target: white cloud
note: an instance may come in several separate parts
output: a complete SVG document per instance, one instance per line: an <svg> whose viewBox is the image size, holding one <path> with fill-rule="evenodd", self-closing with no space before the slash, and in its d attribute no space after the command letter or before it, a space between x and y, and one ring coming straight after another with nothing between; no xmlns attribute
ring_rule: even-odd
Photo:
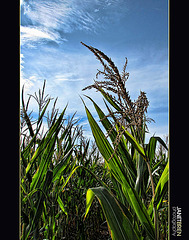
<svg viewBox="0 0 189 240"><path fill-rule="evenodd" d="M26 39L25 38L33 40L39 40L41 38L54 39L51 37L53 36L49 34L44 32L43 31L38 29L35 27L27 27L21 26L20 30L22 35L22 39Z"/></svg>
<svg viewBox="0 0 189 240"><path fill-rule="evenodd" d="M81 30L84 29L90 31L95 32L102 29L104 24L108 23L109 19L116 20L116 16L117 12L112 10L110 14L109 8L116 7L120 9L119 13L124 9L119 5L125 2L122 0L114 0L110 1L110 0L103 2L99 0L92 1L84 0L56 0L50 1L38 0L34 0L34 1L22 3L22 14L21 16L29 18L32 23L31 25L39 26L46 29L50 31L60 31L63 33L68 33L72 32L77 29Z"/></svg>
<svg viewBox="0 0 189 240"><path fill-rule="evenodd" d="M49 31L48 29L44 29L39 27L25 26L20 26L21 38L21 45L28 44L28 45L33 42L39 43L39 42L48 40L58 42L61 38L59 34L57 32ZM66 39L61 39L63 40L65 40ZM32 47L31 44L30 46Z"/></svg>
<svg viewBox="0 0 189 240"><path fill-rule="evenodd" d="M25 2L24 9L24 14L27 15L34 25L38 25L46 28L52 31L53 30L60 30L65 32L69 32L73 31L74 28L77 28L80 23L80 21L83 17L84 14L86 20L84 21L89 21L90 17L88 16L87 18L87 12L83 12L84 3L80 3L80 7L77 3L77 1L72 0L68 0L60 1L62 0L46 1L39 0L37 1L32 1L31 3L27 4Z"/></svg>
<svg viewBox="0 0 189 240"><path fill-rule="evenodd" d="M68 15L69 17L69 14L71 10L69 6L67 1L42 1L38 0L40 1L33 1L31 5L30 11L27 12L28 17L30 17L30 18L34 24L39 24L41 25L52 29L59 28L62 23L64 23L65 20Z"/></svg>
<svg viewBox="0 0 189 240"><path fill-rule="evenodd" d="M83 79L78 77L76 74L72 73L66 73L62 74L59 74L54 76L54 82L58 84L62 83L63 82L69 82L67 81L71 82L75 82L82 81Z"/></svg>

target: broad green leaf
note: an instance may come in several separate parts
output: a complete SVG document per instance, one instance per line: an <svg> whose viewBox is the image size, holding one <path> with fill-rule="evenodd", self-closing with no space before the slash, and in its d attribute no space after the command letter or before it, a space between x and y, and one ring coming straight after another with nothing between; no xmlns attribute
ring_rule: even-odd
<svg viewBox="0 0 189 240"><path fill-rule="evenodd" d="M141 193L145 192L144 186L145 184L144 185L145 179L145 173L147 168L147 164L146 163L143 159L141 155L137 154L139 155L137 161L137 177L135 187L135 189L140 196L141 194Z"/></svg>
<svg viewBox="0 0 189 240"><path fill-rule="evenodd" d="M108 224L109 229L112 239L113 240L131 240L140 239L140 238L135 230L135 229L130 221L126 216L123 211L118 202L115 198L106 188L102 187L98 187L96 188L92 188L87 191L86 200L86 209L85 218L88 213L93 200L95 195L96 195L101 205Z"/></svg>
<svg viewBox="0 0 189 240"><path fill-rule="evenodd" d="M154 137L158 142L159 140L159 144L160 142L162 146L167 150L168 150L168 149L164 141L159 137Z"/></svg>
<svg viewBox="0 0 189 240"><path fill-rule="evenodd" d="M86 195L86 209L84 219L85 219L90 209L92 203L95 196L94 192L90 189L88 189Z"/></svg>
<svg viewBox="0 0 189 240"><path fill-rule="evenodd" d="M141 200L135 189L131 187L126 179L123 179L122 189L126 197L129 198L130 203L141 223L144 227L145 228L148 235L151 239L155 239L155 231L154 226L145 206Z"/></svg>
<svg viewBox="0 0 189 240"><path fill-rule="evenodd" d="M125 175L121 165L117 156L107 139L87 108L85 105L85 107L87 115L96 143L110 170L116 179L122 186L123 191L128 201L131 205L139 219L142 225L143 225L151 239L154 239L155 237L154 227L146 208L139 197L136 191L131 185L129 182L128 177ZM132 143L134 142L136 148L138 148L141 153L141 155L144 155L144 150L128 132L126 132L128 139ZM111 161L110 159L111 156Z"/></svg>
<svg viewBox="0 0 189 240"><path fill-rule="evenodd" d="M40 188L40 186L46 173L48 169L48 167L52 159L52 156L54 152L54 148L56 139L58 132L54 135L51 140L47 146L47 147L44 152L41 158L40 164L37 170L32 179L31 185L30 186L30 190L32 190L36 188Z"/></svg>
<svg viewBox="0 0 189 240"><path fill-rule="evenodd" d="M158 137L152 136L154 137L151 137L148 144L147 145L147 152L146 152L148 160L149 160L150 164L152 164L152 160L154 159L156 148L157 141L167 150L168 150L166 145L163 140L159 137Z"/></svg>
<svg viewBox="0 0 189 240"><path fill-rule="evenodd" d="M133 162L127 148L126 147L122 141L121 140L117 147L119 153L120 159L124 161L127 169L132 174L133 180L135 183L136 177L136 170ZM118 133L115 130L110 122L105 116L105 115L101 109L99 107L91 98L87 96L93 103L96 110L104 128L105 128L107 132L111 129L111 133L109 135L112 142L113 144L115 141ZM107 108L107 105L106 106Z"/></svg>
<svg viewBox="0 0 189 240"><path fill-rule="evenodd" d="M91 127L92 132L99 150L106 161L107 164L110 170L113 171L116 178L120 183L121 181L120 175L121 177L124 173L124 170L122 165L121 167L121 163L114 150L109 142L100 128L87 108L86 109L87 116Z"/></svg>
<svg viewBox="0 0 189 240"><path fill-rule="evenodd" d="M143 148L142 147L132 135L122 126L122 127L124 130L124 134L125 136L132 145L141 155L144 159L145 160L146 160L145 157L145 153Z"/></svg>
<svg viewBox="0 0 189 240"><path fill-rule="evenodd" d="M169 162L168 162L158 182L155 190L155 199L152 199L149 206L148 211L149 215L151 215L153 211L153 203L155 202L156 207L157 205L157 210L159 209L163 200L163 198L165 194L166 193L168 188L169 172Z"/></svg>

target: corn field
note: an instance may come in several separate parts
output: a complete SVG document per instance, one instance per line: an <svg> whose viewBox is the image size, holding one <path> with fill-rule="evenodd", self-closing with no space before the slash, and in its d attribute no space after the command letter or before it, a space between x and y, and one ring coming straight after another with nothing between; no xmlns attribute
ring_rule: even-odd
<svg viewBox="0 0 189 240"><path fill-rule="evenodd" d="M126 72L127 58L121 74L110 58L98 49L81 43L92 52L103 67L102 71L98 70L94 84L87 86L83 90L95 88L102 96L107 112L103 112L101 107L96 104L95 100L85 95L81 99L95 141L87 139L84 135L82 127L76 119L75 115L66 117L66 111L69 106L65 106L61 113L56 107L57 100L45 94L45 81L39 92L29 96L25 103L24 98L24 86L22 92L20 130L20 194L21 206L20 233L22 240L32 239L55 240L67 239L84 240L106 239L121 240L133 240L137 239L150 240L168 239L168 179L169 175L168 146L159 136L152 136L146 144L145 137L148 130L148 124L154 120L147 117L149 102L145 92L141 91L137 100L132 101L125 86L130 74ZM33 120L29 107L31 99L35 100L38 107L38 116ZM94 118L85 102L86 97L91 101L99 118L100 124ZM48 109L50 103L54 103L50 112ZM44 121L48 127L44 132Z"/></svg>

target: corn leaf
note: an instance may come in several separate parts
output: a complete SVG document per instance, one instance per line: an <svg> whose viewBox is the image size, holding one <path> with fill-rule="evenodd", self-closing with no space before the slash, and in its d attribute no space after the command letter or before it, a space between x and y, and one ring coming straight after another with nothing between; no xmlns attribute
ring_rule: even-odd
<svg viewBox="0 0 189 240"><path fill-rule="evenodd" d="M27 234L25 238L23 239L27 240L29 236L30 233L35 226L38 222L41 216L44 206L43 201L48 197L46 197L51 183L53 174L52 171L48 170L46 173L46 175L44 183L42 187L42 189L37 189L40 190L40 195L36 202L36 206L33 210L35 209L35 212L33 217L30 222Z"/></svg>
<svg viewBox="0 0 189 240"><path fill-rule="evenodd" d="M125 162L126 167L129 171L131 174L133 178L134 183L135 182L137 173L133 162L127 148L125 146L123 142L121 140L117 147L120 154L119 155L121 159ZM101 109L99 107L90 97L86 96L87 97L92 101L100 119L103 126L106 130L106 131L110 131L111 128L111 132L109 135L112 142L113 143L115 142L117 135L117 133L110 122L105 116L105 115Z"/></svg>
<svg viewBox="0 0 189 240"><path fill-rule="evenodd" d="M144 149L142 147L132 135L122 126L122 127L124 130L124 134L125 136L132 145L141 155L144 159L145 160L146 160L145 155Z"/></svg>
<svg viewBox="0 0 189 240"><path fill-rule="evenodd" d="M147 149L146 153L149 161L150 163L151 165L152 163L153 158L154 160L155 154L156 149L157 141L167 150L168 150L166 145L163 140L159 137L153 137L155 136L151 137L148 144L147 145Z"/></svg>
<svg viewBox="0 0 189 240"><path fill-rule="evenodd" d="M35 161L43 152L51 140L51 139L53 135L57 130L60 126L66 109L66 106L65 108L57 120L51 128L48 133L46 137L45 135L44 137L41 141L41 142L35 152L27 166L26 170L26 174L27 174Z"/></svg>
<svg viewBox="0 0 189 240"><path fill-rule="evenodd" d="M154 227L146 208L139 197L136 191L131 185L129 182L128 177L125 175L121 165L117 156L107 139L87 108L85 105L85 107L89 123L93 133L96 143L110 170L114 176L121 185L126 198L131 205L139 219L141 223L144 227L146 229L147 233L151 239L155 239L155 236ZM133 143L134 142L136 148L138 148L141 153L141 155L144 155L144 151L142 147L138 144L134 138L127 132L128 139ZM112 158L112 154L114 154L113 156ZM111 156L111 161L110 159Z"/></svg>
<svg viewBox="0 0 189 240"><path fill-rule="evenodd" d="M94 192L90 189L88 189L86 195L86 209L84 219L85 219L90 209L92 203L95 196Z"/></svg>
<svg viewBox="0 0 189 240"><path fill-rule="evenodd" d="M58 164L57 164L53 170L53 182L57 180L61 175L64 170L67 166L68 165L68 161L70 160L73 149L73 146Z"/></svg>
<svg viewBox="0 0 189 240"><path fill-rule="evenodd" d="M51 140L48 145L43 154L42 157L40 164L36 172L33 177L30 187L30 189L31 191L36 188L40 188L40 186L48 169L48 167L51 161L54 150L55 143L57 135L57 133Z"/></svg>
<svg viewBox="0 0 189 240"><path fill-rule="evenodd" d="M117 104L111 96L106 93L105 92L102 88L100 91L101 93L104 97L115 109L121 113L122 111L122 110ZM130 120L128 116L124 115L124 116L129 123L130 121Z"/></svg>
<svg viewBox="0 0 189 240"><path fill-rule="evenodd" d="M163 200L163 198L165 194L166 193L168 188L169 172L169 162L168 162L158 182L155 190L155 199L151 199L153 200L151 201L148 209L148 213L151 215L153 211L153 203L155 202L156 207L157 205L157 210L159 209Z"/></svg>
<svg viewBox="0 0 189 240"><path fill-rule="evenodd" d="M131 240L140 239L132 224L125 214L124 213L118 202L115 198L106 188L102 187L98 187L96 188L92 188L87 191L86 200L86 210L85 217L86 217L88 213L93 200L95 196L96 195L101 205L108 224L109 229L112 239L113 240Z"/></svg>

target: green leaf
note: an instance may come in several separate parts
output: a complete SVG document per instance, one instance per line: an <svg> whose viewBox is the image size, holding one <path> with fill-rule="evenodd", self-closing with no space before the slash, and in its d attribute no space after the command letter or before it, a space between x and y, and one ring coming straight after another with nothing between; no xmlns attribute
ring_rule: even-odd
<svg viewBox="0 0 189 240"><path fill-rule="evenodd" d="M135 189L140 196L141 196L144 191L145 193L144 185L145 187L145 173L147 168L147 164L146 163L143 159L141 155L140 154L137 160L137 177L135 185Z"/></svg>
<svg viewBox="0 0 189 240"><path fill-rule="evenodd" d="M158 143L161 143L163 147L167 150L168 150L168 149L164 141L159 137L153 137L158 141L160 142Z"/></svg>
<svg viewBox="0 0 189 240"><path fill-rule="evenodd" d="M117 104L112 97L108 94L102 89L100 89L101 94L102 94L107 101L118 111L121 113L122 113L122 110ZM124 115L124 116L128 122L130 122L130 118L128 116Z"/></svg>
<svg viewBox="0 0 189 240"><path fill-rule="evenodd" d="M131 174L133 178L134 183L135 182L137 173L133 162L131 157L128 151L128 150L125 145L121 140L117 147L119 154L120 157L124 162L127 169ZM109 134L110 140L111 138L112 143L114 143L116 139L118 133L115 130L110 122L105 116L105 115L103 112L99 107L90 97L86 96L88 98L92 101L97 112L99 117L101 120L103 126L106 130L108 132L111 128L111 133Z"/></svg>
<svg viewBox="0 0 189 240"><path fill-rule="evenodd" d="M67 105L57 120L51 128L48 133L47 136L44 136L35 152L27 166L26 170L26 174L28 173L33 164L36 160L44 151L47 146L51 140L52 137L60 126L65 112Z"/></svg>
<svg viewBox="0 0 189 240"><path fill-rule="evenodd" d="M108 224L109 229L112 239L113 240L131 240L140 239L134 227L130 221L124 213L118 202L115 198L106 188L102 187L98 187L96 188L92 188L87 191L86 200L86 210L85 217L86 217L88 213L93 200L95 196L96 195L101 205Z"/></svg>
<svg viewBox="0 0 189 240"><path fill-rule="evenodd" d="M66 210L65 209L64 205L59 195L57 201L59 205L63 212L67 215L68 214Z"/></svg>
<svg viewBox="0 0 189 240"><path fill-rule="evenodd" d="M51 161L54 150L55 143L57 135L57 134L53 136L51 140L47 146L47 147L44 152L41 158L40 164L37 170L32 179L31 185L30 186L30 190L32 190L36 188L40 188L40 186L48 169L48 167Z"/></svg>
<svg viewBox="0 0 189 240"><path fill-rule="evenodd" d="M124 174L123 167L120 163L119 159L110 144L107 139L87 108L85 105L85 107L86 111L89 122L97 145L109 168L111 172L119 183L122 185L123 193L124 191L125 196L138 217L142 225L143 225L151 239L155 239L155 234L154 227L146 208L139 197L136 191L131 185L127 176L127 175ZM133 144L135 145L135 146L141 154L142 155L144 155L144 150L131 135L126 131L125 131L129 141Z"/></svg>
<svg viewBox="0 0 189 240"><path fill-rule="evenodd" d="M161 206L161 204L163 200L163 196L164 197L166 192L167 192L168 187L169 173L169 162L168 162L158 182L155 190L155 199L152 199L149 205L148 211L149 215L151 215L153 211L153 205L154 201L156 206L157 206L157 211Z"/></svg>
<svg viewBox="0 0 189 240"><path fill-rule="evenodd" d="M67 179L62 187L62 192L65 186L66 186L70 179L77 169L81 168L90 173L100 184L106 188L107 188L109 187L92 172L92 171L85 167L80 165L80 166L75 167L71 172Z"/></svg>
<svg viewBox="0 0 189 240"><path fill-rule="evenodd" d="M29 236L30 233L35 225L37 225L38 222L41 216L44 206L43 201L47 198L47 194L49 190L50 185L51 185L53 173L49 169L46 173L44 184L43 183L42 189L37 189L40 190L40 193L35 204L36 205L34 209L31 209L35 212L33 217L30 222L27 234L25 238L25 240L27 240Z"/></svg>
<svg viewBox="0 0 189 240"><path fill-rule="evenodd" d="M43 117L48 106L50 102L50 99L49 99L46 104L45 107L44 107L42 112L38 118L37 125L38 126L39 125Z"/></svg>
<svg viewBox="0 0 189 240"><path fill-rule="evenodd" d="M23 109L24 117L30 133L31 137L35 136L34 135L34 132L32 126L32 125L28 116L26 112L24 101L24 87L23 85L22 92L22 105Z"/></svg>
<svg viewBox="0 0 189 240"><path fill-rule="evenodd" d="M167 151L168 149L166 145L163 140L159 137L153 137L155 136L151 137L148 144L147 145L147 152L146 152L148 159L150 163L151 164L152 164L152 160L154 159L156 148L157 140Z"/></svg>
<svg viewBox="0 0 189 240"><path fill-rule="evenodd" d="M124 130L124 134L125 136L132 145L141 155L145 161L146 161L144 149L143 148L131 134L122 126L122 127Z"/></svg>
<svg viewBox="0 0 189 240"><path fill-rule="evenodd" d="M61 161L57 164L53 170L53 182L57 180L61 175L64 170L67 166L68 165L68 161L70 160L73 149L73 146L63 158L62 161Z"/></svg>
<svg viewBox="0 0 189 240"><path fill-rule="evenodd" d="M85 219L90 209L92 203L95 196L94 192L90 189L88 189L86 195L86 209L84 219Z"/></svg>

